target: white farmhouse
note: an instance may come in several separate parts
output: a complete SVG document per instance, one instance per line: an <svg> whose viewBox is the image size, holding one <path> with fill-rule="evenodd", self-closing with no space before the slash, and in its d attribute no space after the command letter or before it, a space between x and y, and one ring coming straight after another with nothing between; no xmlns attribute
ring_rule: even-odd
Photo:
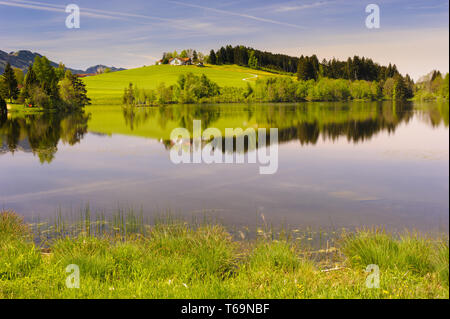
<svg viewBox="0 0 450 319"><path fill-rule="evenodd" d="M172 58L169 60L169 64L172 65L178 66L183 65L191 65L191 59L189 58Z"/></svg>

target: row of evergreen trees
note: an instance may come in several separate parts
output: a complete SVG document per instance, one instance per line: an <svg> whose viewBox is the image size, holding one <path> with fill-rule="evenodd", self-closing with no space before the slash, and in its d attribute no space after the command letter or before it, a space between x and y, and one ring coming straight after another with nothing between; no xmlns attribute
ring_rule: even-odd
<svg viewBox="0 0 450 319"><path fill-rule="evenodd" d="M320 63L316 55L296 57L257 50L243 46L234 46L228 45L216 51L211 50L207 60L211 64L236 64L242 66L265 69L296 74L299 80L308 80L312 79L316 80L320 77L325 77L337 79L376 81L382 81L400 74L397 69L396 65L383 66L368 58L356 56L347 59L347 61L340 61L334 58L328 61L324 58Z"/></svg>
<svg viewBox="0 0 450 319"><path fill-rule="evenodd" d="M242 46L235 46L227 45L226 47L222 47L217 51L211 50L208 60L209 64L235 64L248 67L296 74L298 79L304 81L313 80L317 80L321 78L342 79L353 81L363 80L368 81L378 81L382 87L387 86L392 86L396 99L413 98L413 92L414 84L409 75L402 77L395 65L382 66L369 58L355 56L344 61L340 61L334 58L328 61L325 59L320 63L316 55L309 56L293 57L281 54L274 54L269 52L265 52Z"/></svg>
<svg viewBox="0 0 450 319"><path fill-rule="evenodd" d="M347 61L341 61L334 59L327 61L325 58L320 64L316 55L310 57L302 55L299 60L297 71L297 76L299 80L307 80L312 79L316 80L320 77L326 77L336 79L345 79L353 81L359 80L374 81L384 81L389 78L393 78L396 76L400 75L395 64L394 65L382 66L376 63L374 63L372 59L363 57L355 56L352 58L348 58Z"/></svg>
<svg viewBox="0 0 450 319"><path fill-rule="evenodd" d="M297 73L297 66L299 58L281 54L276 54L253 49L243 46L235 46L227 45L226 47L222 47L217 51L211 50L207 61L211 64L236 64L242 66L247 66L271 69L277 71L292 73Z"/></svg>
<svg viewBox="0 0 450 319"><path fill-rule="evenodd" d="M74 75L61 64L57 68L53 67L47 58L37 56L34 61L29 67L24 78L18 80L17 72L8 63L3 74L0 79L0 97L8 100L12 103L13 101L31 106L41 107L45 109L50 109L71 110L81 108L90 103L85 85L78 76Z"/></svg>

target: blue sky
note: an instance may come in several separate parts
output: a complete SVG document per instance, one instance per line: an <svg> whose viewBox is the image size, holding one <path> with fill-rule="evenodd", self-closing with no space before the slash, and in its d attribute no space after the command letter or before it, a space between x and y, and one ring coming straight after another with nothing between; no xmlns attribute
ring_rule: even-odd
<svg viewBox="0 0 450 319"><path fill-rule="evenodd" d="M271 1L265 0L224 0L220 1L186 0L165 1L129 0L88 1L84 0L53 1L47 0L0 0L0 49L7 52L26 49L38 52L57 62L62 61L68 66L75 68L85 68L99 63L129 68L153 64L163 52L191 48L207 53L212 48L216 49L225 44L241 44L265 50L298 56L302 54L317 54L320 59L336 57L342 59L355 55L368 56L380 63L394 62L402 73L409 73L415 79L435 68L448 73L449 65L449 1L437 0L370 0L366 1L346 0ZM381 29L367 29L365 25L366 14L365 7L370 3L378 4L381 11ZM81 29L67 29L65 7L72 2L81 7Z"/></svg>

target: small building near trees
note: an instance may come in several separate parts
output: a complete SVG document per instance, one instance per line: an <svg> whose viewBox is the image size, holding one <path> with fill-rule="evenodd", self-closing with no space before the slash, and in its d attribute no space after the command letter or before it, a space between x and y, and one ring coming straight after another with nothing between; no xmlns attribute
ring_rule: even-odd
<svg viewBox="0 0 450 319"><path fill-rule="evenodd" d="M169 64L172 65L178 66L183 65L191 65L192 63L191 59L189 58L180 58L176 57L178 58L172 58L169 60Z"/></svg>

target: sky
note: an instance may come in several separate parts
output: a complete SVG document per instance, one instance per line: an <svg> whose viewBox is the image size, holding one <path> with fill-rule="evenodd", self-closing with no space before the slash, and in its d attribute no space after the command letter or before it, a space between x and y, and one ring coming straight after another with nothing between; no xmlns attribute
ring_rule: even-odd
<svg viewBox="0 0 450 319"><path fill-rule="evenodd" d="M320 60L333 58L342 59L356 55L369 57L381 64L395 63L402 74L409 73L414 80L436 68L444 73L449 71L449 2L442 0L309 0L302 1L236 0L207 1L199 0L110 0L106 1L70 0L65 1L35 0L0 0L0 49L7 52L25 50L41 53L56 62L62 61L68 67L82 69L98 64L118 67L131 68L151 65L162 56L162 52L193 48L204 53L228 44L249 46L258 49L295 56L316 54ZM65 11L66 6L72 3L78 5L81 11L80 29L68 29L65 22L68 15ZM372 2L380 7L380 29L368 29L365 22L368 14L365 9Z"/></svg>

